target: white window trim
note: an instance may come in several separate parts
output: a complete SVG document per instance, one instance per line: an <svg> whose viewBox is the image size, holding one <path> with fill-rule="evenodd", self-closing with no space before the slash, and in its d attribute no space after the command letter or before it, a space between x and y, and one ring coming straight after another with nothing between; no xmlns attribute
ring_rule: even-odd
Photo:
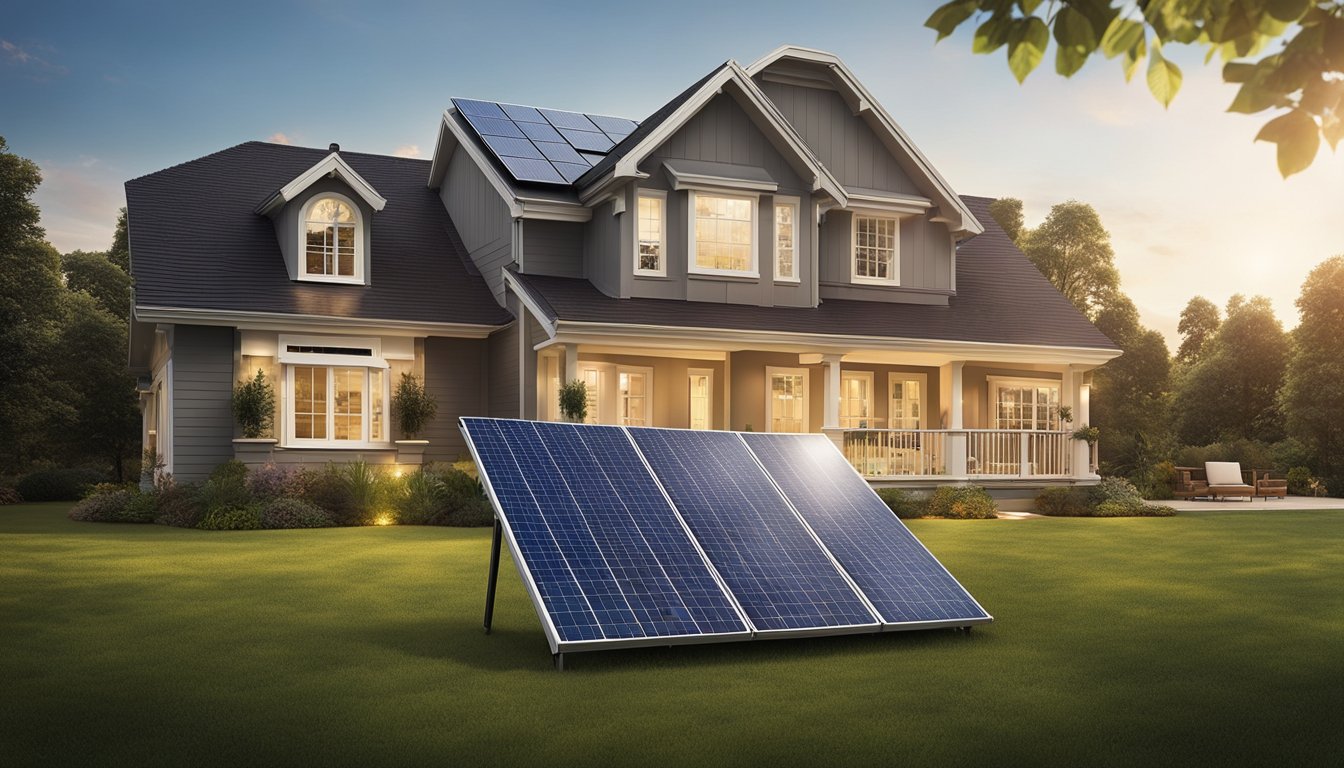
<svg viewBox="0 0 1344 768"><path fill-rule="evenodd" d="M378 337L353 337L279 334L277 342L277 362L283 365L330 365L350 367L390 368L382 352L382 339ZM368 349L372 354L368 356L332 354L288 351L290 345L303 346L332 347L354 349Z"/></svg>
<svg viewBox="0 0 1344 768"><path fill-rule="evenodd" d="M867 381L866 396L866 409L869 414L867 419L868 423L867 427L853 426L845 426L844 421L843 407L840 408L841 427L848 429L876 429L880 428L875 416L874 375L873 371L855 370L841 370L841 393L837 393L842 405L845 398L843 396L845 379L862 379Z"/></svg>
<svg viewBox="0 0 1344 768"><path fill-rule="evenodd" d="M998 392L1001 387L1029 387L1033 388L1052 387L1059 391L1059 403L1063 404L1063 383L1061 379L1021 377L986 376L988 400L987 416L992 428L997 429L999 400ZM1064 425L1060 419L1060 430Z"/></svg>
<svg viewBox="0 0 1344 768"><path fill-rule="evenodd" d="M793 276L785 277L780 275L779 257L779 229L777 213L772 208L773 218L772 231L774 235L772 248L773 252L773 273L775 282L796 284L800 282L800 255L799 236L800 230L799 217L801 213L801 199L797 197L785 196L776 196L773 203L773 207L789 206L794 208L792 241L793 245Z"/></svg>
<svg viewBox="0 0 1344 768"><path fill-rule="evenodd" d="M689 274L759 279L759 264L758 260L760 223L759 216L759 195L731 192L706 191L688 190L686 216L687 222L687 266ZM703 194L713 197L746 200L750 202L752 212L750 252L751 256L751 268L745 271L706 268L698 266L696 258L697 246L695 232L695 200L697 194Z"/></svg>
<svg viewBox="0 0 1344 768"><path fill-rule="evenodd" d="M298 258L297 280L305 281L348 284L364 284L364 248L365 226L363 211L352 199L345 195L334 192L319 192L304 203L298 218ZM345 203L352 209L354 216L354 275L350 276L311 274L307 272L307 228L311 209L317 202L328 198L333 198Z"/></svg>
<svg viewBox="0 0 1344 768"><path fill-rule="evenodd" d="M928 406L928 390L927 375L923 373L916 373L892 371L888 373L886 394L888 414L887 419L887 429L907 429L907 427L897 426L891 410L892 399L891 394L892 386L895 381L918 381L920 385L920 415L914 429L926 429Z"/></svg>
<svg viewBox="0 0 1344 768"><path fill-rule="evenodd" d="M773 375L802 375L803 385L802 433L810 433L810 371L806 368L802 368L767 366L765 378L765 418L764 431L772 433L773 414L772 381Z"/></svg>
<svg viewBox="0 0 1344 768"><path fill-rule="evenodd" d="M900 285L901 259L901 227L903 218L890 212L861 209L852 209L850 218L851 224L848 256L851 269L851 283L892 287ZM868 218L892 220L896 225L894 241L893 263L891 271L892 277L885 279L857 275L857 223L860 218Z"/></svg>
<svg viewBox="0 0 1344 768"><path fill-rule="evenodd" d="M687 373L688 417L687 428L695 429L691 424L690 393L690 382L693 377L704 376L708 379L707 401L709 426L705 429L712 430L714 427L714 397L715 393L714 380L714 370L709 368L688 368Z"/></svg>
<svg viewBox="0 0 1344 768"><path fill-rule="evenodd" d="M350 362L361 358L346 357L344 363L312 363L302 362L283 365L284 385L284 395L282 401L282 417L284 424L284 444L280 447L301 448L316 448L342 450L357 449L382 449L392 447L391 439L382 441L366 440L305 439L295 437L294 420L294 368L300 365L320 365L328 370L328 403L335 401L332 377L332 367L363 368L365 372L365 406L361 418L361 434L366 435L370 433L373 401L370 377L370 371L378 368ZM389 371L383 371L384 429L391 433L390 413L391 377ZM326 435L334 434L334 412L327 410Z"/></svg>
<svg viewBox="0 0 1344 768"><path fill-rule="evenodd" d="M621 400L623 396L620 390L620 374L638 374L644 376L645 390L643 397L645 402L645 426L650 427L654 426L653 411L653 367L615 365L612 392L614 417L617 424L624 425L621 414Z"/></svg>
<svg viewBox="0 0 1344 768"><path fill-rule="evenodd" d="M634 275L648 277L666 277L668 257L667 246L667 227L668 223L667 202L667 193L660 189L638 189L634 216L630 217L633 224L633 258L632 263ZM659 269L655 270L640 269L639 198L660 199L662 216L661 237L659 247Z"/></svg>

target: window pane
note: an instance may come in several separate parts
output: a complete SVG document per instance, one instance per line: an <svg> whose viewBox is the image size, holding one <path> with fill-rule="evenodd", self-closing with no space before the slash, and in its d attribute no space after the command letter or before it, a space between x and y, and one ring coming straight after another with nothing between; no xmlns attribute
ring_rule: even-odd
<svg viewBox="0 0 1344 768"><path fill-rule="evenodd" d="M646 417L645 374L639 373L621 372L618 377L618 387L619 419L621 424L633 426L645 426L647 422Z"/></svg>
<svg viewBox="0 0 1344 768"><path fill-rule="evenodd" d="M639 199L638 231L639 243L639 256L638 269L650 271L662 271L664 200L658 197L642 196Z"/></svg>
<svg viewBox="0 0 1344 768"><path fill-rule="evenodd" d="M325 274L326 266L327 238L328 228L310 222L307 226L307 243L305 265L305 274Z"/></svg>
<svg viewBox="0 0 1344 768"><path fill-rule="evenodd" d="M293 374L294 380L294 436L298 439L326 439L327 368L318 366L295 366Z"/></svg>
<svg viewBox="0 0 1344 768"><path fill-rule="evenodd" d="M720 197L709 195L695 195L695 207L696 265L700 268L736 271L747 271L751 269L751 249L754 227L753 209L754 201L747 199Z"/></svg>
<svg viewBox="0 0 1344 768"><path fill-rule="evenodd" d="M370 401L370 441L384 441L388 439L385 431L384 406L384 384L386 372L382 369L369 369Z"/></svg>
<svg viewBox="0 0 1344 768"><path fill-rule="evenodd" d="M802 374L786 374L776 373L771 375L771 418L770 431L775 432L803 432L806 403L804 391L804 379Z"/></svg>
<svg viewBox="0 0 1344 768"><path fill-rule="evenodd" d="M871 422L871 401L869 395L869 384L870 380L867 376L853 375L846 375L842 373L840 406L841 412L841 426L847 428L869 428L874 426Z"/></svg>
<svg viewBox="0 0 1344 768"><path fill-rule="evenodd" d="M899 223L897 219L876 217L856 216L854 226L855 276L879 279L895 279L895 258Z"/></svg>
<svg viewBox="0 0 1344 768"><path fill-rule="evenodd" d="M796 220L797 206L790 204L776 204L775 208L776 218L776 276L782 278L795 278L795 256Z"/></svg>
<svg viewBox="0 0 1344 768"><path fill-rule="evenodd" d="M689 377L689 389L690 411L689 428L699 430L710 429L710 397L710 376L703 374L697 374L691 373Z"/></svg>
<svg viewBox="0 0 1344 768"><path fill-rule="evenodd" d="M334 394L332 411L334 425L333 440L363 440L363 418L365 375L366 368L333 368L332 373Z"/></svg>
<svg viewBox="0 0 1344 768"><path fill-rule="evenodd" d="M586 387L586 394L587 414L584 423L595 424L600 423L600 417L599 408L601 400L600 386L601 372L595 369L585 369L583 373Z"/></svg>
<svg viewBox="0 0 1344 768"><path fill-rule="evenodd" d="M336 227L337 238L336 261L338 266L337 274L344 276L353 276L354 272L355 231L353 226L343 226Z"/></svg>

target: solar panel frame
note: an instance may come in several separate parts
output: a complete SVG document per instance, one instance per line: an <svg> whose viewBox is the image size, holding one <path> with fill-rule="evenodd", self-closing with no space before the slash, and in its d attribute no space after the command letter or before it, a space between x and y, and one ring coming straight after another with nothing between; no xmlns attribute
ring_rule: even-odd
<svg viewBox="0 0 1344 768"><path fill-rule="evenodd" d="M496 491L485 462L480 454L471 430L471 422L511 422L532 423L523 420L461 417L458 422L481 479L481 483L493 505L511 556L522 578L529 597L542 622L543 630L552 654L623 647L627 648L746 641L755 636L755 628L702 549L677 509L651 471L649 474L690 543L708 570L714 582L733 608L744 629L740 631L591 639L575 641L563 640L530 567L529 560L522 550L515 532ZM644 462L642 455L623 427L610 427L622 431L635 454Z"/></svg>

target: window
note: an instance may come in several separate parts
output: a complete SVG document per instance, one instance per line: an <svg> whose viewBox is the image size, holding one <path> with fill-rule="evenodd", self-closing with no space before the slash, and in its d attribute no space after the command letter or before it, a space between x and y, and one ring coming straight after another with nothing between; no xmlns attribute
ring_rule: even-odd
<svg viewBox="0 0 1344 768"><path fill-rule="evenodd" d="M289 433L295 443L320 443L336 446L387 441L384 405L387 400L385 369L379 368L314 365L289 365L286 385L290 393Z"/></svg>
<svg viewBox="0 0 1344 768"><path fill-rule="evenodd" d="M636 221L636 251L634 269L636 275L666 276L665 193L651 190L640 190L638 197L638 213Z"/></svg>
<svg viewBox="0 0 1344 768"><path fill-rule="evenodd" d="M1057 430L1062 428L1059 415L1060 395L1060 382L1041 380L998 380L991 378L991 408L995 429Z"/></svg>
<svg viewBox="0 0 1344 768"><path fill-rule="evenodd" d="M899 219L855 214L853 218L853 245L854 249L853 278L855 282L899 284Z"/></svg>
<svg viewBox="0 0 1344 768"><path fill-rule="evenodd" d="M601 392L602 371L594 367L582 367L581 370L585 388L587 411L584 422L590 424L601 424L600 406L602 401Z"/></svg>
<svg viewBox="0 0 1344 768"><path fill-rule="evenodd" d="M876 428L872 416L872 395L873 373L864 371L841 371L840 412L840 426L849 429L861 429Z"/></svg>
<svg viewBox="0 0 1344 768"><path fill-rule="evenodd" d="M689 369L688 373L689 395L689 428L695 430L707 430L712 428L713 372L708 369Z"/></svg>
<svg viewBox="0 0 1344 768"><path fill-rule="evenodd" d="M689 197L692 214L689 218L691 250L690 272L735 275L757 277L754 229L755 198L701 193L690 191Z"/></svg>
<svg viewBox="0 0 1344 768"><path fill-rule="evenodd" d="M926 379L922 374L891 373L889 377L890 398L888 423L891 429L923 429L923 395Z"/></svg>
<svg viewBox="0 0 1344 768"><path fill-rule="evenodd" d="M779 368L767 367L767 419L769 432L808 432L808 371L803 369Z"/></svg>
<svg viewBox="0 0 1344 768"><path fill-rule="evenodd" d="M314 198L305 208L303 218L305 245L302 276L306 278L342 282L358 282L362 280L362 245L359 232L360 214L354 204L342 196L329 194Z"/></svg>
<svg viewBox="0 0 1344 768"><path fill-rule="evenodd" d="M618 389L617 393L618 418L620 425L633 426L649 426L648 411L648 384L649 372L622 370L618 371Z"/></svg>
<svg viewBox="0 0 1344 768"><path fill-rule="evenodd" d="M799 202L776 197L774 206L775 216L775 279L779 281L797 282L799 279L797 261L798 221Z"/></svg>

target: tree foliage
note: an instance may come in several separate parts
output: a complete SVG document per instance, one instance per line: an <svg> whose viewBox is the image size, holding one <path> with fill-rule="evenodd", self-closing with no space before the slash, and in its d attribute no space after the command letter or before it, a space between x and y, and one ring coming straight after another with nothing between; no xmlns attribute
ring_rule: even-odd
<svg viewBox="0 0 1344 768"><path fill-rule="evenodd" d="M71 291L81 291L92 296L103 310L124 321L129 317L130 294L130 280L125 271L109 260L108 254L97 252L75 251L61 257L61 266L67 288Z"/></svg>
<svg viewBox="0 0 1344 768"><path fill-rule="evenodd" d="M107 253L107 259L129 275L130 271L130 257L128 239L128 229L127 208L121 207L115 227L113 243Z"/></svg>
<svg viewBox="0 0 1344 768"><path fill-rule="evenodd" d="M1300 313L1300 323L1293 333L1293 341L1280 398L1280 406L1285 416L1288 434L1302 442L1315 457L1315 471L1329 478L1344 478L1344 356L1340 352L1344 331L1344 254L1326 260L1311 272L1304 283L1297 303Z"/></svg>
<svg viewBox="0 0 1344 768"><path fill-rule="evenodd" d="M71 406L68 428L57 433L65 436L65 452L67 456L91 455L101 457L111 465L114 478L126 479L125 458L137 454L141 422L134 382L126 367L127 326L125 320L106 310L94 296L81 291L66 294L67 316L59 337L60 362L56 373Z"/></svg>
<svg viewBox="0 0 1344 768"><path fill-rule="evenodd" d="M1177 361L1184 363L1192 363L1198 360L1208 342L1216 333L1221 323L1221 317L1217 306L1203 296L1194 296L1179 315L1178 331L1183 339L1177 353Z"/></svg>
<svg viewBox="0 0 1344 768"><path fill-rule="evenodd" d="M1146 83L1156 99L1168 106L1182 85L1183 72L1163 54L1164 45L1191 45L1206 50L1206 63L1217 57L1224 61L1223 80L1240 86L1228 111L1250 114L1279 109L1255 139L1276 143L1279 171L1285 177L1311 166L1323 138L1334 149L1344 136L1344 4L1336 0L1170 0L1134 3L1123 0L952 0L935 10L925 23L943 40L968 21L976 24L971 50L985 55L1005 47L1009 69L1020 83L1044 60L1053 31L1056 73L1070 78L1094 55L1119 60L1127 82L1147 59Z"/></svg>
<svg viewBox="0 0 1344 768"><path fill-rule="evenodd" d="M8 151L7 141L0 135L0 251L13 253L14 249L26 244L42 240L46 234L40 225L40 213L38 207L32 202L31 197L41 181L41 173L36 164Z"/></svg>
<svg viewBox="0 0 1344 768"><path fill-rule="evenodd" d="M1087 204L1073 200L1053 206L1042 225L1022 235L1019 245L1027 256L1061 293L1090 318L1095 318L1107 299L1119 289L1119 274L1115 266L1109 233L1105 230L1095 209Z"/></svg>
<svg viewBox="0 0 1344 768"><path fill-rule="evenodd" d="M1141 326L1137 309L1129 298L1116 291L1097 314L1095 325L1121 348L1122 355L1099 368L1094 374L1094 396L1091 403L1091 424L1099 428L1104 438L1100 443L1099 457L1106 471L1138 477L1160 458L1157 453L1168 444L1167 415L1172 363L1161 333Z"/></svg>
<svg viewBox="0 0 1344 768"><path fill-rule="evenodd" d="M1014 243L1018 243L1025 231L1022 200L1015 198L1002 198L994 201L989 205L989 211L991 215Z"/></svg>

